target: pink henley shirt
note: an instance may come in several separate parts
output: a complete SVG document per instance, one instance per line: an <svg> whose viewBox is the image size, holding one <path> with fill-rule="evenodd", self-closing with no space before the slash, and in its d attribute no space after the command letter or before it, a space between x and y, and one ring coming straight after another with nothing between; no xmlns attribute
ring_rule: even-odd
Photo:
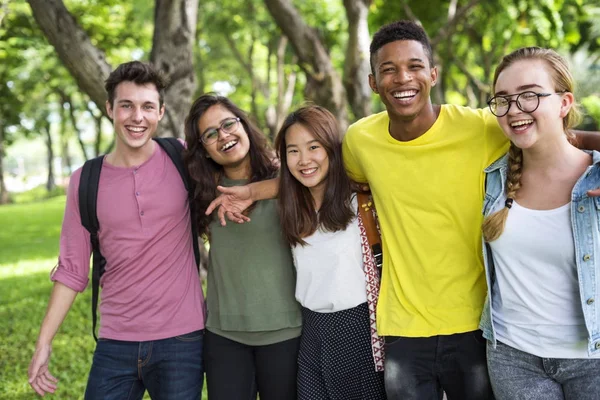
<svg viewBox="0 0 600 400"><path fill-rule="evenodd" d="M168 338L204 328L204 302L200 280L196 268L192 244L190 215L186 190L177 169L162 148L156 143L154 153L147 161L138 167L123 168L113 166L104 161L99 186L97 213L100 226L99 237L101 251L107 261L105 271L100 281L100 338L129 341L144 341ZM89 281L91 246L89 232L82 226L78 202L78 193L81 168L71 176L60 240L59 264L50 278L80 292L84 291Z"/></svg>

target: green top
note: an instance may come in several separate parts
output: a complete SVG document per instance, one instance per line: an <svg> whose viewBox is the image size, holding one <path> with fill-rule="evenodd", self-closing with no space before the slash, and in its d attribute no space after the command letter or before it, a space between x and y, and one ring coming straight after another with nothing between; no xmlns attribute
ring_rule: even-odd
<svg viewBox="0 0 600 400"><path fill-rule="evenodd" d="M249 345L268 345L300 336L301 330L301 308L295 297L295 273L290 248L281 233L280 223L275 200L258 201L250 214L251 222L243 224L229 223L223 228L216 219L210 224L210 248L207 283L207 302L208 313L206 328L212 332L238 342ZM235 186L248 183L244 180L231 180L224 178L222 186Z"/></svg>

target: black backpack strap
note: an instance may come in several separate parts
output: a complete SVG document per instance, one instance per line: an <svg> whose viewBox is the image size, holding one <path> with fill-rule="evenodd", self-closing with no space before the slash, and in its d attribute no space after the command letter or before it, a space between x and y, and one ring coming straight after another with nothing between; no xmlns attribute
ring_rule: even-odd
<svg viewBox="0 0 600 400"><path fill-rule="evenodd" d="M192 233L192 240L196 264L199 271L200 264L200 254L198 242L198 232L194 201L195 186L189 176L187 169L184 164L182 153L185 147L177 138L169 137L167 138L154 138L154 139L168 155L176 167L183 181L185 187L188 193L188 201L190 210Z"/></svg>
<svg viewBox="0 0 600 400"><path fill-rule="evenodd" d="M78 193L79 197L79 206L82 225L89 231L92 248L92 311L93 335L95 340L98 340L96 334L97 312L97 308L99 293L99 285L100 277L104 272L106 261L100 250L99 240L98 236L99 224L97 217L97 199L99 182L104 156L100 156L91 160L86 161L82 169Z"/></svg>

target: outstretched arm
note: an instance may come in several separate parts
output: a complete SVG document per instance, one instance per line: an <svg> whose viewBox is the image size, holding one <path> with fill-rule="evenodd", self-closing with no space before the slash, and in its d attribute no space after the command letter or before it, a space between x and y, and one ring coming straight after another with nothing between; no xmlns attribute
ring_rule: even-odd
<svg viewBox="0 0 600 400"><path fill-rule="evenodd" d="M48 367L52 349L52 341L72 305L77 293L76 291L59 282L55 282L50 298L46 314L41 327L34 354L30 363L28 370L28 381L31 386L41 397L48 393L54 393L57 387L58 380L50 373Z"/></svg>
<svg viewBox="0 0 600 400"><path fill-rule="evenodd" d="M222 226L226 226L226 218L233 222L242 223L250 221L250 218L242 214L253 202L261 200L276 198L278 194L279 186L279 178L275 178L240 186L227 187L219 186L217 188L222 194L212 201L206 211L207 215L211 213L218 208L218 217Z"/></svg>
<svg viewBox="0 0 600 400"><path fill-rule="evenodd" d="M587 131L573 130L574 134L576 135L577 145L580 149L593 150L600 151L600 132L596 131ZM588 191L588 195L594 197L600 196L600 188Z"/></svg>

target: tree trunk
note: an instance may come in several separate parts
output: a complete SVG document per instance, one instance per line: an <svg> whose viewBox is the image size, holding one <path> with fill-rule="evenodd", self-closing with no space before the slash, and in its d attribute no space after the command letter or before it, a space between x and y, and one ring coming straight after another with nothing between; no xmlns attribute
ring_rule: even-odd
<svg viewBox="0 0 600 400"><path fill-rule="evenodd" d="M193 40L195 36L198 4L198 0L155 0L155 24L152 53L150 59L153 64L164 71L170 80L170 84L165 93L166 115L161 124L160 134L166 136L182 136L184 121L196 88L192 56L193 52ZM28 0L36 21L83 92L87 94L106 117L105 102L107 97L104 87L104 82L113 68L106 62L104 53L94 46L87 35L66 8L62 0Z"/></svg>
<svg viewBox="0 0 600 400"><path fill-rule="evenodd" d="M69 176L72 172L72 162L69 149L69 140L70 136L67 127L68 115L68 111L65 107L66 102L61 101L60 105L61 105L60 137L61 145L61 163L62 169L59 175L62 183L65 169L67 171Z"/></svg>
<svg viewBox="0 0 600 400"><path fill-rule="evenodd" d="M97 116L92 113L93 118L94 118L96 130L96 139L94 145L94 157L98 157L100 155L100 151L102 139L102 120L103 116L101 114Z"/></svg>
<svg viewBox="0 0 600 400"><path fill-rule="evenodd" d="M45 119L43 123L42 131L46 136L47 158L48 175L47 179L46 188L49 192L53 190L56 186L55 182L54 173L54 161L53 143L50 130L50 123Z"/></svg>
<svg viewBox="0 0 600 400"><path fill-rule="evenodd" d="M297 10L289 0L265 0L266 7L279 27L289 39L299 60L299 65L306 74L305 98L330 110L337 118L342 130L347 129L348 123L346 92L340 77L333 65L330 57L316 30L306 24Z"/></svg>
<svg viewBox="0 0 600 400"><path fill-rule="evenodd" d="M77 120L75 116L74 109L74 104L71 98L68 95L65 99L69 106L69 117L74 131L76 135L79 146L85 162L88 158L86 150L85 145L82 138L82 134L80 130L77 126Z"/></svg>
<svg viewBox="0 0 600 400"><path fill-rule="evenodd" d="M198 8L198 0L155 0L155 23L153 41L153 46L150 59L153 64L165 72L171 83L165 92L165 117L161 122L159 135L181 137L184 131L184 121L191 105L196 88L196 80L193 59L193 48L196 32Z"/></svg>
<svg viewBox="0 0 600 400"><path fill-rule="evenodd" d="M108 76L112 67L106 62L105 54L94 46L90 39L66 8L62 0L28 0L35 20L50 43L55 49L62 62L76 81L80 89L85 92L102 112L106 114L105 105L107 96L104 87L104 81Z"/></svg>
<svg viewBox="0 0 600 400"><path fill-rule="evenodd" d="M0 120L0 204L5 204L9 202L9 195L5 185L4 179L4 175L3 162L5 154L4 145L4 126Z"/></svg>
<svg viewBox="0 0 600 400"><path fill-rule="evenodd" d="M368 83L368 75L371 73L369 52L370 38L367 17L371 0L344 0L344 5L348 21L348 29L349 35L346 52L346 58L344 66L344 85L346 90L349 103L356 119L362 118L371 114L371 89Z"/></svg>

